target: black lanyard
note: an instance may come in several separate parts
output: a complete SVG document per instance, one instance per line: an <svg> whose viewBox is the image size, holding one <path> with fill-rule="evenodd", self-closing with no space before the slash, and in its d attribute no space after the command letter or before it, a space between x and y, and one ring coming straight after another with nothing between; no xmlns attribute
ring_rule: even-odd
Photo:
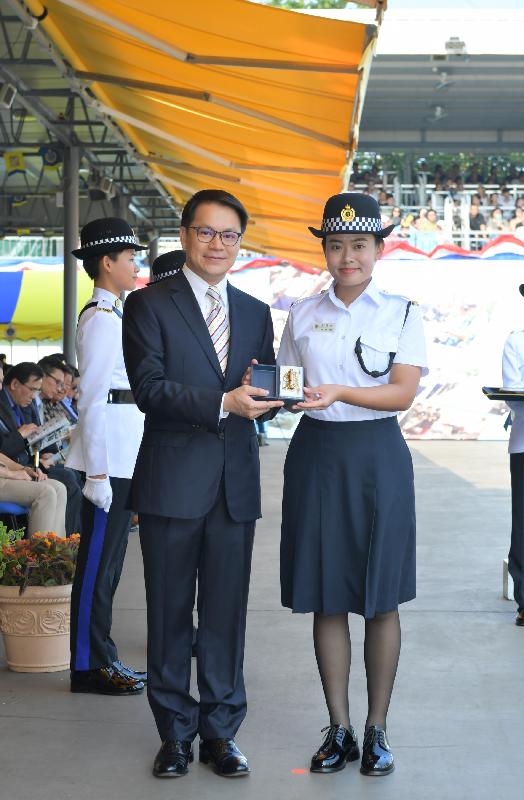
<svg viewBox="0 0 524 800"><path fill-rule="evenodd" d="M396 352L389 352L389 359L387 368L383 371L373 370L368 370L363 359L362 352L361 337L359 336L356 342L354 350L361 368L366 374L374 378L381 377L389 373L392 367ZM408 301L402 328L404 328L412 301Z"/></svg>

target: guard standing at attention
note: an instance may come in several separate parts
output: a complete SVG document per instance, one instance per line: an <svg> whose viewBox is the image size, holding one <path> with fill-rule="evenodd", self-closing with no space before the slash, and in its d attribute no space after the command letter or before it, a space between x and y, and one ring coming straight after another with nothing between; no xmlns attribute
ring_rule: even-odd
<svg viewBox="0 0 524 800"><path fill-rule="evenodd" d="M65 463L86 475L83 491L82 533L71 603L71 691L116 695L129 695L142 693L147 674L133 670L119 660L116 646L111 637L112 601L119 582L126 550L131 519L128 503L131 479L143 431L143 416L136 406L129 384L122 353L122 313L121 292L135 289L138 268L134 261L135 252L143 249L129 224L118 217L95 220L85 225L81 232L81 248L73 251L94 283L93 295L80 314L76 338L76 349L81 380L78 404L79 422Z"/></svg>
<svg viewBox="0 0 524 800"><path fill-rule="evenodd" d="M512 420L509 443L512 507L511 543L508 559L508 565L514 586L514 598L517 604L515 622L516 626L524 626L524 401L508 402L512 412ZM502 364L503 386L509 389L524 389L524 330L518 330L511 333L504 344ZM520 287L520 292L524 296L524 283Z"/></svg>
<svg viewBox="0 0 524 800"><path fill-rule="evenodd" d="M381 291L372 279L373 266L383 253L384 239L395 226L382 227L379 205L372 196L343 192L330 198L325 206L321 229L309 228L321 240L327 266L334 280L327 292L297 302L291 308L278 356L278 364L304 366L306 380L305 399L291 408L305 412L292 439L285 461L281 550L282 604L300 613L313 612L314 648L329 714L326 737L311 761L311 771L324 774L337 771L360 756L356 735L350 721L348 693L351 653L348 611L365 618L364 656L368 693L368 712L364 735L361 772L366 775L385 775L393 771L394 761L386 736L386 718L400 651L400 628L398 605L415 597L415 511L412 460L397 421L397 411L409 408L417 392L421 373L427 372L421 312L408 299Z"/></svg>

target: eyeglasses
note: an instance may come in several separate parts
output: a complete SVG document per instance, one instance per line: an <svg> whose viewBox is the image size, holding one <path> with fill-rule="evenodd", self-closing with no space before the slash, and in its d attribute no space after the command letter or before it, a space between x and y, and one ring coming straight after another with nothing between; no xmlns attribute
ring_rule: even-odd
<svg viewBox="0 0 524 800"><path fill-rule="evenodd" d="M46 376L50 378L54 381L56 385L58 390L63 390L65 387L64 382L57 379L52 375L46 372Z"/></svg>
<svg viewBox="0 0 524 800"><path fill-rule="evenodd" d="M206 226L187 226L196 231L197 239L203 243L209 243L218 235L223 245L228 246L235 246L239 241L242 235L243 234L228 230L224 231L217 231L210 227Z"/></svg>
<svg viewBox="0 0 524 800"><path fill-rule="evenodd" d="M34 395L38 394L41 390L40 388L30 386L26 384L22 384L26 390L30 392Z"/></svg>

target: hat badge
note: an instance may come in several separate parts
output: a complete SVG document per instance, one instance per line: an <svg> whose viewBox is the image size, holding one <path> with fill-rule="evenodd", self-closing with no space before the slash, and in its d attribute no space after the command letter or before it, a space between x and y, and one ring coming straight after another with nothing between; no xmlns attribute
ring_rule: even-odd
<svg viewBox="0 0 524 800"><path fill-rule="evenodd" d="M340 214L341 218L344 222L351 222L355 219L356 213L354 209L347 203L343 209L342 209Z"/></svg>

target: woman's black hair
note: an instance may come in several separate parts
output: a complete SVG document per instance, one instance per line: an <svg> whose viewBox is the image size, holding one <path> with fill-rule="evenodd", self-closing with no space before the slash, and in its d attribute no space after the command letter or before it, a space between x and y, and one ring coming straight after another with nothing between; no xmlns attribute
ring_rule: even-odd
<svg viewBox="0 0 524 800"><path fill-rule="evenodd" d="M199 205L207 203L214 203L228 207L235 211L239 217L241 230L243 234L247 226L248 218L248 214L242 203L233 195L221 189L200 190L189 199L183 209L180 224L183 227L188 228L192 223Z"/></svg>
<svg viewBox="0 0 524 800"><path fill-rule="evenodd" d="M91 257L83 260L83 266L90 278L94 281L100 277L100 260L106 255L115 263L120 253L124 251L127 248L122 248L122 249L104 254Z"/></svg>

